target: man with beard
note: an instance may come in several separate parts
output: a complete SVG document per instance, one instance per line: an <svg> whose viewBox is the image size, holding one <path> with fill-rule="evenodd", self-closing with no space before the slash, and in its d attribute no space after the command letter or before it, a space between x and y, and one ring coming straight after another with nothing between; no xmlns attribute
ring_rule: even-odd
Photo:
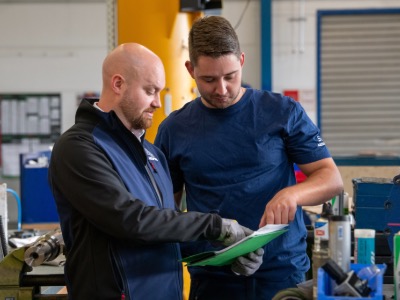
<svg viewBox="0 0 400 300"><path fill-rule="evenodd" d="M49 170L49 180L57 207L66 248L65 274L69 299L78 300L97 299L182 300L182 267L179 246L176 242L202 240L208 240L228 246L253 232L233 221L216 215L193 212L183 213L175 210L172 186L166 160L160 150L144 139L145 130L152 125L154 111L160 107L160 91L165 87L165 74L163 65L159 57L142 45L130 43L118 46L105 58L102 71L103 85L100 99L83 99L77 111L75 124L60 137L53 149ZM239 258L231 266L234 273L251 274L261 265L263 250L259 250Z"/></svg>

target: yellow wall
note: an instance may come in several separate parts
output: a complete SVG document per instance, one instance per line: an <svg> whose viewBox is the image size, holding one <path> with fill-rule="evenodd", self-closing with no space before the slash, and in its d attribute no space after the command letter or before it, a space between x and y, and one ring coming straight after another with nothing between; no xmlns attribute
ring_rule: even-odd
<svg viewBox="0 0 400 300"><path fill-rule="evenodd" d="M152 1L124 0L117 0L117 40L118 44L130 42L136 42L144 45L156 53L162 60L164 64L166 73L166 88L169 88L172 98L172 110L176 110L194 98L193 90L194 82L188 74L184 65L185 61L188 60L187 39L189 31L194 19L200 15L196 13L179 13L179 1L151 0ZM163 108L155 112L153 127L147 130L146 137L150 142L154 141L158 126L166 116ZM161 93L162 105L164 105L163 99L165 91Z"/></svg>

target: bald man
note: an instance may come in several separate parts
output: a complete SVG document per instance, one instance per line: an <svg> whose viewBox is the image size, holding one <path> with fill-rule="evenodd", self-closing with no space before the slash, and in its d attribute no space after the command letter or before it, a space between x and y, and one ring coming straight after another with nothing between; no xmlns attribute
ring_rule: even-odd
<svg viewBox="0 0 400 300"><path fill-rule="evenodd" d="M153 52L137 43L119 45L105 59L103 65L103 86L100 99L83 99L76 113L76 123L60 137L53 149L49 171L49 180L57 207L66 248L65 274L69 299L78 300L97 299L182 300L182 266L179 245L175 242L201 240L214 240L228 246L252 232L229 219L223 219L216 214L182 213L175 210L172 185L164 155L154 146L144 139L145 130L152 125L154 111L160 107L160 91L165 87L165 75L162 62ZM232 271L246 275L253 273L261 263L262 255L255 252L238 259L232 265Z"/></svg>

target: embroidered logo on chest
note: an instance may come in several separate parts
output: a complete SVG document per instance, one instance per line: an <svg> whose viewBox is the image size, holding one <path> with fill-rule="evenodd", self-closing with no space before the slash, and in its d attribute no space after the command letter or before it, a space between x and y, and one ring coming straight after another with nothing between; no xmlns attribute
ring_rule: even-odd
<svg viewBox="0 0 400 300"><path fill-rule="evenodd" d="M148 157L149 161L158 161L158 160L149 150L145 149L144 149L146 153L146 154Z"/></svg>

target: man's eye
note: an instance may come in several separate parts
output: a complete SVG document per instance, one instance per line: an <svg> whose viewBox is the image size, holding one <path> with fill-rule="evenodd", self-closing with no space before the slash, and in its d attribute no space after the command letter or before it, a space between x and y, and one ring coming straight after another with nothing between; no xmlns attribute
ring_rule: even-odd
<svg viewBox="0 0 400 300"><path fill-rule="evenodd" d="M145 92L149 95L154 95L155 94L155 90L148 90Z"/></svg>

